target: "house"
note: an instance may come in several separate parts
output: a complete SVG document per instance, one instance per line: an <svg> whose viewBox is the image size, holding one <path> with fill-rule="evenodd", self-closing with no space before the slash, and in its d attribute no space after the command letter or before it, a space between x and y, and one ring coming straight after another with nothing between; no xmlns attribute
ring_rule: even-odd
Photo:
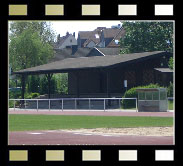
<svg viewBox="0 0 183 166"><path fill-rule="evenodd" d="M125 30L123 29L121 29L121 31L120 29L116 35L107 46L109 48L120 47L120 43L119 43L121 38L123 38L125 34Z"/></svg>
<svg viewBox="0 0 183 166"><path fill-rule="evenodd" d="M141 85L147 85L151 83L157 83L156 70L161 71L159 77L162 77L161 72L167 70L168 66L168 61L171 56L172 58L172 53L161 51L146 52L129 54L125 54L119 55L116 48L111 51L111 48L80 48L75 52L76 58L65 58L65 59L46 64L26 69L15 72L14 73L22 76L22 94L24 94L25 82L24 84L25 76L33 74L46 74L49 83L51 79L52 74L57 73L68 73L68 93L74 97L117 97L122 96L126 89L124 86L124 80L127 80L127 86L129 90L129 88ZM85 52L82 56L81 54L85 51ZM50 83L49 84L48 90L50 87Z"/></svg>
<svg viewBox="0 0 183 166"><path fill-rule="evenodd" d="M121 37L124 37L125 33L125 31L122 27L118 26L113 26L113 28L99 27L98 27L93 31L79 31L78 34L78 40L77 38L78 46L81 47L91 47L89 48L96 47L118 47L120 46L119 43Z"/></svg>
<svg viewBox="0 0 183 166"><path fill-rule="evenodd" d="M72 36L72 34L69 34L69 32L67 32L66 35L61 37L60 34L57 36L57 42L55 44L55 49L62 49L67 47L71 47L73 45L77 45L77 40L75 38L75 34L74 32Z"/></svg>
<svg viewBox="0 0 183 166"><path fill-rule="evenodd" d="M124 37L125 33L125 31L121 26L120 30L119 28L107 28L102 31L101 36L101 40L99 46L100 47L117 47L121 46L119 44L120 38Z"/></svg>
<svg viewBox="0 0 183 166"><path fill-rule="evenodd" d="M104 27L99 27L93 31L79 31L78 34L78 40L77 38L78 47L94 47L100 42L100 38L102 30L106 28Z"/></svg>

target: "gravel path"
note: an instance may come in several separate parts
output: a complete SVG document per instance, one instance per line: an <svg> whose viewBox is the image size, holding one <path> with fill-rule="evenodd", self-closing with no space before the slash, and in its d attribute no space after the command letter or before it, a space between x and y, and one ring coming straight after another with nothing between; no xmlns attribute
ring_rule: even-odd
<svg viewBox="0 0 183 166"><path fill-rule="evenodd" d="M66 130L61 130L63 131L75 133L88 134L107 134L116 136L117 135L129 135L146 136L172 136L174 135L174 131L173 127L139 127L137 128L104 128L88 129Z"/></svg>

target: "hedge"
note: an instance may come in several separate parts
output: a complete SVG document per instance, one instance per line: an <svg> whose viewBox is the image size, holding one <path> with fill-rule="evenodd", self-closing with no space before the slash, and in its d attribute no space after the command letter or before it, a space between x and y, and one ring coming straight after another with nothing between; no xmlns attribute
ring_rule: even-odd
<svg viewBox="0 0 183 166"><path fill-rule="evenodd" d="M136 89L141 88L159 88L161 87L157 84L148 84L150 85L142 86L134 87L126 91L123 97L124 98L136 98L138 97L138 93L137 93ZM122 108L135 108L136 106L135 100L122 100Z"/></svg>

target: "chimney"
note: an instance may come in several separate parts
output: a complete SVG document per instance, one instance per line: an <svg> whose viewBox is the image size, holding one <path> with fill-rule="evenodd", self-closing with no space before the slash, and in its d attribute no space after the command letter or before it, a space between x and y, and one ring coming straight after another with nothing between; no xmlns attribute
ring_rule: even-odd
<svg viewBox="0 0 183 166"><path fill-rule="evenodd" d="M74 55L78 49L78 45L72 45L72 54L70 55Z"/></svg>
<svg viewBox="0 0 183 166"><path fill-rule="evenodd" d="M75 39L75 31L73 34L73 35Z"/></svg>
<svg viewBox="0 0 183 166"><path fill-rule="evenodd" d="M66 36L70 35L69 34L69 32L66 32Z"/></svg>

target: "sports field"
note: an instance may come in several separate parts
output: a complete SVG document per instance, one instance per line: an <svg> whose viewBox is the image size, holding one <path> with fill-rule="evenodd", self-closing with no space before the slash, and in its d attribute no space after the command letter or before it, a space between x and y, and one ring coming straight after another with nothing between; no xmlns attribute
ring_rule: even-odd
<svg viewBox="0 0 183 166"><path fill-rule="evenodd" d="M50 130L65 129L69 129L90 128L117 128L138 127L156 127L173 126L173 117L136 117L130 116L132 117L126 116L84 116L76 115L78 116L66 115L32 115L18 114L20 115L14 114L10 114L9 117L9 131L20 131L41 130Z"/></svg>

